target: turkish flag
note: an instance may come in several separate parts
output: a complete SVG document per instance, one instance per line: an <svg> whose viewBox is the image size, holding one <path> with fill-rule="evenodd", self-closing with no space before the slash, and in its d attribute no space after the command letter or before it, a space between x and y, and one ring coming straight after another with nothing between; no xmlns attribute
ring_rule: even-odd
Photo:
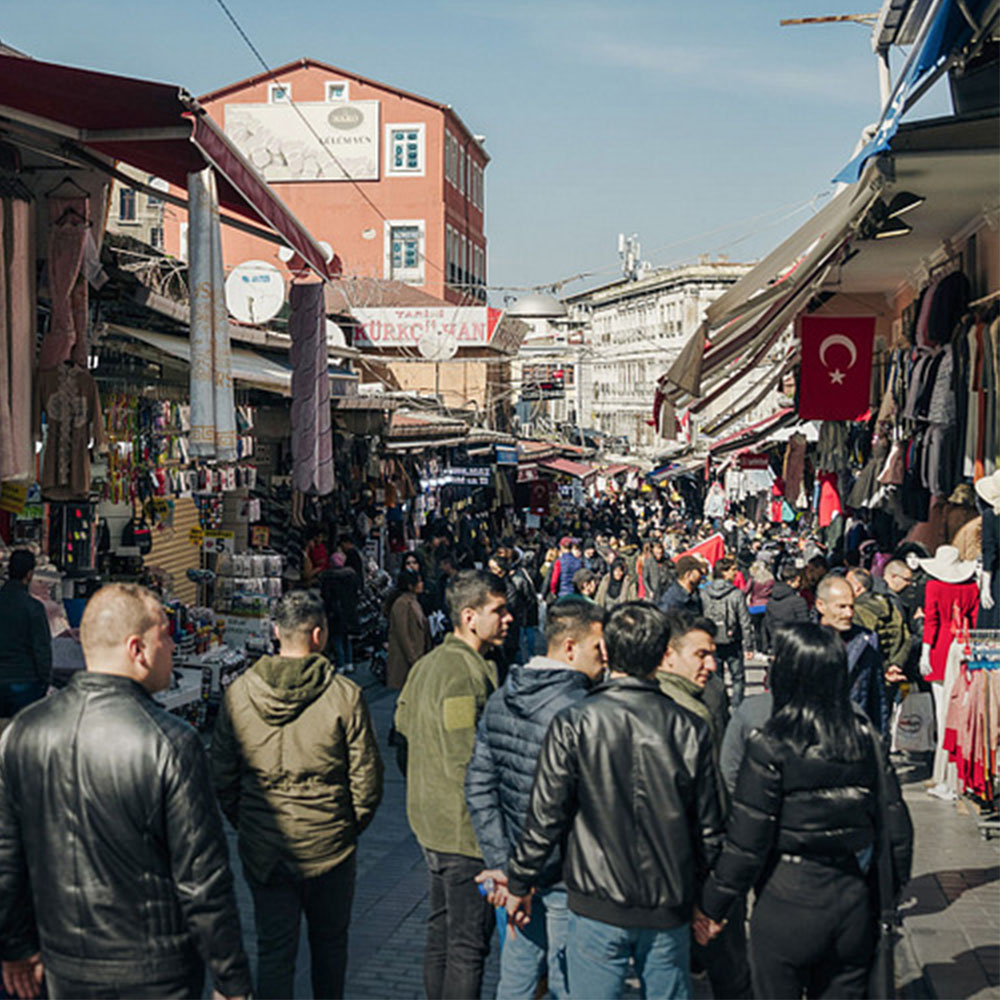
<svg viewBox="0 0 1000 1000"><path fill-rule="evenodd" d="M801 365L799 396L799 416L804 419L839 420L856 420L869 409L875 317L804 316L800 319Z"/></svg>
<svg viewBox="0 0 1000 1000"><path fill-rule="evenodd" d="M711 536L701 543L677 555L674 559L675 563L682 557L691 555L698 556L708 561L713 567L718 560L724 556L725 552L724 540L722 534L716 533Z"/></svg>

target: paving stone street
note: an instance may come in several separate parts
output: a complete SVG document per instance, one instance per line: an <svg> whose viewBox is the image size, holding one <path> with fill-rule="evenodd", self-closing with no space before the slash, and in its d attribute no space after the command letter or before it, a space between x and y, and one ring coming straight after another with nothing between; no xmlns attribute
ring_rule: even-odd
<svg viewBox="0 0 1000 1000"><path fill-rule="evenodd" d="M905 766L899 769L916 830L914 877L903 898L903 935L897 950L897 983L901 997L1000 999L1000 836L984 841L967 806L942 802L925 794L923 767ZM385 797L371 826L362 837L358 853L358 874L351 929L347 996L353 998L422 998L422 958L427 899L427 878L422 856L405 819L405 786L387 742L396 696L360 670L357 679L365 688L386 765ZM256 950L252 902L236 857L235 834L229 831L246 947L253 963ZM311 997L307 940L303 928L294 996ZM482 997L493 998L499 976L496 946L487 965ZM750 668L748 693L759 691L763 670ZM702 980L695 980L695 996L711 997L710 987Z"/></svg>

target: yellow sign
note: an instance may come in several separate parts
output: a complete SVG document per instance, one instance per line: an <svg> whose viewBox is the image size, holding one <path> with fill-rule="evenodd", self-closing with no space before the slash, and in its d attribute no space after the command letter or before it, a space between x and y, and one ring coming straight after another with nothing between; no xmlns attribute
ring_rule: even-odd
<svg viewBox="0 0 1000 1000"><path fill-rule="evenodd" d="M28 485L14 482L4 482L0 487L0 509L15 514L20 513L24 508L27 500L28 490Z"/></svg>
<svg viewBox="0 0 1000 1000"><path fill-rule="evenodd" d="M198 527L192 527L189 532L189 541L191 545L201 546L204 540L204 530Z"/></svg>
<svg viewBox="0 0 1000 1000"><path fill-rule="evenodd" d="M211 553L233 552L235 545L235 532L231 530L205 530L203 533L204 536L202 546L204 552Z"/></svg>

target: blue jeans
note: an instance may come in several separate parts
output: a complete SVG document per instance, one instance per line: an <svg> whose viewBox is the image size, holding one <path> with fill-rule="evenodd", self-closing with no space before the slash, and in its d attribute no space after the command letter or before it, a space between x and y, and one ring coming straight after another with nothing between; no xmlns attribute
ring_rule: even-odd
<svg viewBox="0 0 1000 1000"><path fill-rule="evenodd" d="M337 667L342 670L345 666L349 666L353 665L353 650L352 641L349 635L345 633L343 634L331 634L330 638L330 642Z"/></svg>
<svg viewBox="0 0 1000 1000"><path fill-rule="evenodd" d="M518 657L518 661L522 664L526 663L535 655L536 641L538 630L536 626L522 626L520 634Z"/></svg>
<svg viewBox="0 0 1000 1000"><path fill-rule="evenodd" d="M634 959L642 990L642 996L659 1000L670 998L690 998L692 989L690 975L690 924L686 923L673 929L621 928L570 912L567 953L570 990L574 996L585 996L593 1000L615 1000L620 997L629 968L629 959Z"/></svg>
<svg viewBox="0 0 1000 1000"><path fill-rule="evenodd" d="M564 889L550 889L532 896L530 923L523 929L517 930L514 937L506 937L501 955L500 978L496 1000L533 1000L542 974L548 970L548 997L560 1000L569 996L566 961L568 925L567 894Z"/></svg>

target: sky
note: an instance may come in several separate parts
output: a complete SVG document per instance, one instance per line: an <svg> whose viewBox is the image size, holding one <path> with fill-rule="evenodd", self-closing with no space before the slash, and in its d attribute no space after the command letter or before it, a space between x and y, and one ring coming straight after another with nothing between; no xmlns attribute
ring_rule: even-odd
<svg viewBox="0 0 1000 1000"><path fill-rule="evenodd" d="M496 304L530 286L558 285L567 295L618 277L617 233L638 234L644 259L659 267L683 264L704 253L751 261L765 254L809 217L832 191L830 179L851 156L863 127L879 117L878 84L869 28L854 24L779 27L780 18L876 11L880 0L852 7L843 0L686 0L427 0L423 3L381 0L346 5L312 0L225 0L270 67L307 55L452 105L474 133L485 135L491 160L486 177L489 284ZM262 67L215 0L49 0L42 4L0 2L0 39L36 58L178 84L198 95L260 72ZM948 110L933 93L922 104L922 116Z"/></svg>

